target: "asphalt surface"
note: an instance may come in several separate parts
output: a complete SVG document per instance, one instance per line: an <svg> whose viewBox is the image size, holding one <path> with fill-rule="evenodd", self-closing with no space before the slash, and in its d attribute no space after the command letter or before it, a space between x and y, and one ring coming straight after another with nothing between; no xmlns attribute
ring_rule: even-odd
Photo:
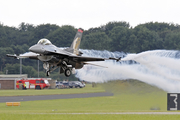
<svg viewBox="0 0 180 120"><path fill-rule="evenodd" d="M69 94L53 95L47 95L31 96L14 96L0 97L0 103L7 102L14 102L29 101L41 100L45 100L60 99L65 99L78 98L82 98L97 97L107 96L111 96L115 95L113 93L101 92L99 93L91 93L75 94Z"/></svg>

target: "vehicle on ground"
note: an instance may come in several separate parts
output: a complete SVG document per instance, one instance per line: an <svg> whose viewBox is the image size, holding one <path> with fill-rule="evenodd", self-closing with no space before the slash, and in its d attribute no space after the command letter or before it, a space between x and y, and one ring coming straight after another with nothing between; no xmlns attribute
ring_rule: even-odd
<svg viewBox="0 0 180 120"><path fill-rule="evenodd" d="M20 88L26 84L26 88L29 89L41 89L48 88L50 85L47 79L43 78L38 79L40 78L28 78L26 79L21 79L16 81L16 88L20 89Z"/></svg>
<svg viewBox="0 0 180 120"><path fill-rule="evenodd" d="M63 83L59 81L57 82L56 83L56 88L60 89L63 88Z"/></svg>
<svg viewBox="0 0 180 120"><path fill-rule="evenodd" d="M59 81L57 82L56 83L56 88L60 89L67 88L71 88L69 86L69 82L65 82Z"/></svg>
<svg viewBox="0 0 180 120"><path fill-rule="evenodd" d="M63 82L63 87L66 88L71 88L69 86L69 82L65 82L64 84Z"/></svg>
<svg viewBox="0 0 180 120"><path fill-rule="evenodd" d="M81 88L85 87L85 85L78 81L71 81L70 83L69 81L69 87L71 88L75 88L73 87L77 88Z"/></svg>

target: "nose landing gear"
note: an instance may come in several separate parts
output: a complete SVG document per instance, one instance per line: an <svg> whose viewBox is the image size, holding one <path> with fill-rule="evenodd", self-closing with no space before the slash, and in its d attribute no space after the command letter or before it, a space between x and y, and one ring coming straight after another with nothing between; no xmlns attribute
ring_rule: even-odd
<svg viewBox="0 0 180 120"><path fill-rule="evenodd" d="M50 75L50 71L49 66L50 68L49 62L48 64L47 62L43 64L43 67L46 71L46 76L49 76Z"/></svg>
<svg viewBox="0 0 180 120"><path fill-rule="evenodd" d="M50 71L46 71L46 76L50 76Z"/></svg>

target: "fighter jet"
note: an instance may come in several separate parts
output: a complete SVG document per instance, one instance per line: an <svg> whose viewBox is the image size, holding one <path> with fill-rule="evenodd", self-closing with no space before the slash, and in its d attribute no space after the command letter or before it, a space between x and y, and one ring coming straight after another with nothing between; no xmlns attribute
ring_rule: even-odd
<svg viewBox="0 0 180 120"><path fill-rule="evenodd" d="M39 60L43 62L43 66L46 71L46 75L49 76L51 72L58 68L60 68L60 74L63 73L64 73L66 77L68 77L72 74L75 74L75 69L81 69L84 65L89 64L93 65L90 63L86 63L89 62L95 61L114 60L118 61L122 58L105 58L87 57L81 55L83 54L80 50L79 52L79 48L83 32L83 30L82 29L78 29L78 30L70 47L68 48L64 48L64 49L57 47L50 42L49 40L44 38L39 40L38 43L30 47L29 50L30 52L23 54L19 55L19 56L15 54L14 55L10 54L7 54L8 57L13 57L18 59L21 58L27 58Z"/></svg>

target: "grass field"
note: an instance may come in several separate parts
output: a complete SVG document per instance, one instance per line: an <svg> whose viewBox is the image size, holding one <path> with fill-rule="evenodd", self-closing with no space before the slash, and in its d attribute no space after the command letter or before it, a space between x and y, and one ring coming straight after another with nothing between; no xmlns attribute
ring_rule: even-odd
<svg viewBox="0 0 180 120"><path fill-rule="evenodd" d="M1 116L1 114L0 113L1 119L2 120L33 120L179 120L180 115L99 115L95 114L89 115L64 115L58 114L54 115L50 114L32 114L34 115L26 114L12 114L8 115L8 114Z"/></svg>
<svg viewBox="0 0 180 120"><path fill-rule="evenodd" d="M75 119L82 120L80 119L95 120L93 119L100 120L104 119L107 120L112 120L116 119L127 120L145 120L143 119L149 120L153 119L154 120L176 120L180 118L180 115L132 115L134 114L128 115L116 114L115 113L124 112L167 112L167 93L157 88L137 81L133 82L122 82L117 81L98 85L100 87L94 88L90 87L90 86L86 88L88 90L91 92L95 90L95 91L107 91L112 92L115 94L114 96L104 97L82 98L68 99L49 100L21 102L21 107L6 107L5 103L0 103L0 119L5 120L19 120L23 119L30 120L56 120L61 119L65 120L70 119L77 120ZM85 91L84 87L83 89L79 89L77 90ZM66 93L66 89L68 92L69 90L65 88L64 93ZM72 92L77 89L70 89ZM113 113L115 114L106 114L104 113ZM63 114L68 112L69 114ZM76 114L70 114L75 112ZM91 114L85 114L89 112ZM98 114L103 112L104 114ZM79 113L85 113L83 114L78 114ZM42 92L43 94L43 89Z"/></svg>
<svg viewBox="0 0 180 120"><path fill-rule="evenodd" d="M68 94L83 93L90 93L99 92L103 92L106 90L102 89L102 87L101 86L93 88L92 89L92 85L91 84L87 84L86 87L82 88L78 88L66 89L51 89L35 90L36 89L29 90L31 89L25 90L17 90L19 89L15 90L0 90L0 96L22 96L37 95L50 95L55 94L53 95L60 94Z"/></svg>

